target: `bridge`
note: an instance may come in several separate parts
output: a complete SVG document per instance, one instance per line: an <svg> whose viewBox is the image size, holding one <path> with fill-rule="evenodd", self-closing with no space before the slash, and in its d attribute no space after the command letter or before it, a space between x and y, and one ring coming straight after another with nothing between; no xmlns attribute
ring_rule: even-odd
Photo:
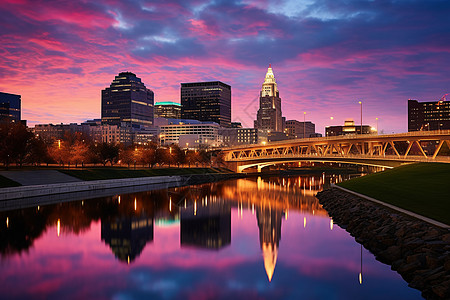
<svg viewBox="0 0 450 300"><path fill-rule="evenodd" d="M396 134L379 135L375 134L352 135L286 140L264 144L239 146L223 149L224 161L229 168L237 172L242 172L249 168L256 167L259 173L263 167L279 164L305 161L314 162L331 162L355 164L391 168L407 163L420 162L441 162L450 163L450 130L440 130L438 131L420 131Z"/></svg>

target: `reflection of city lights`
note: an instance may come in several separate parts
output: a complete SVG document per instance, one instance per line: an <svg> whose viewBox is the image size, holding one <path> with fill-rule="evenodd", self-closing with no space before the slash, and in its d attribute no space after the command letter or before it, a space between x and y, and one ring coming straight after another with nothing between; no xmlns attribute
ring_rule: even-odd
<svg viewBox="0 0 450 300"><path fill-rule="evenodd" d="M136 212L137 208L137 201L135 197L134 202L134 209Z"/></svg>
<svg viewBox="0 0 450 300"><path fill-rule="evenodd" d="M6 225L8 229L9 227L9 217L7 217L6 220Z"/></svg>
<svg viewBox="0 0 450 300"><path fill-rule="evenodd" d="M83 200L81 204L82 204L83 207L84 205L84 201Z"/></svg>
<svg viewBox="0 0 450 300"><path fill-rule="evenodd" d="M289 212L287 209L285 212L285 220L288 220L288 216Z"/></svg>
<svg viewBox="0 0 450 300"><path fill-rule="evenodd" d="M304 223L303 224L305 229L306 225L306 217L304 217Z"/></svg>
<svg viewBox="0 0 450 300"><path fill-rule="evenodd" d="M40 206L37 206L37 210L39 211L40 210Z"/></svg>
<svg viewBox="0 0 450 300"><path fill-rule="evenodd" d="M170 198L169 203L169 210L171 213L172 209L172 202Z"/></svg>
<svg viewBox="0 0 450 300"><path fill-rule="evenodd" d="M196 215L197 211L197 203L195 200L194 205L194 217Z"/></svg>
<svg viewBox="0 0 450 300"><path fill-rule="evenodd" d="M330 219L330 230L333 230L333 219Z"/></svg>
<svg viewBox="0 0 450 300"><path fill-rule="evenodd" d="M130 264L130 258L131 257L127 256L127 263Z"/></svg>
<svg viewBox="0 0 450 300"><path fill-rule="evenodd" d="M58 219L57 222L57 235L59 238L60 234L60 219Z"/></svg>
<svg viewBox="0 0 450 300"><path fill-rule="evenodd" d="M121 198L121 196L118 196L118 204L120 204Z"/></svg>
<svg viewBox="0 0 450 300"><path fill-rule="evenodd" d="M362 243L360 246L360 268L359 279L359 283L362 284Z"/></svg>
<svg viewBox="0 0 450 300"><path fill-rule="evenodd" d="M254 213L254 204L252 204L252 216Z"/></svg>

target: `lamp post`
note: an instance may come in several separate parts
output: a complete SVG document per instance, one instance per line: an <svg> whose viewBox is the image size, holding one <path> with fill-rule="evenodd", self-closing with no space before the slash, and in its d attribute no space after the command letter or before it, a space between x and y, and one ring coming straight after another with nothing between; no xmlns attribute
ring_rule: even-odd
<svg viewBox="0 0 450 300"><path fill-rule="evenodd" d="M360 107L361 123L361 127L360 127L361 129L360 134L363 134L363 124L362 109L362 101L359 101Z"/></svg>
<svg viewBox="0 0 450 300"><path fill-rule="evenodd" d="M304 124L303 128L304 126L303 130L304 128L303 133L303 138L306 138L306 112L304 112Z"/></svg>
<svg viewBox="0 0 450 300"><path fill-rule="evenodd" d="M378 122L379 118L377 116L376 118L376 124L377 136L379 133L378 126Z"/></svg>

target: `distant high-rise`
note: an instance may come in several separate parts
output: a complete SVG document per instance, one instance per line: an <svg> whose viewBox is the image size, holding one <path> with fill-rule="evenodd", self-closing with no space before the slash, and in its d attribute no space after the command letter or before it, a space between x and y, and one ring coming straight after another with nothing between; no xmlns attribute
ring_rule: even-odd
<svg viewBox="0 0 450 300"><path fill-rule="evenodd" d="M219 81L214 81L212 82L181 83L181 91L182 119L190 119L202 121L211 121L217 123L222 127L231 127L231 86L228 85Z"/></svg>
<svg viewBox="0 0 450 300"><path fill-rule="evenodd" d="M19 123L21 120L21 96L19 95L12 94L0 92L0 122L8 122Z"/></svg>
<svg viewBox="0 0 450 300"><path fill-rule="evenodd" d="M270 64L267 72L260 94L260 107L257 113L257 118L254 124L254 127L260 130L267 132L283 132L283 121L281 109L281 99L279 96L279 92L277 88L277 84Z"/></svg>
<svg viewBox="0 0 450 300"><path fill-rule="evenodd" d="M419 102L416 100L408 100L408 131L416 131L441 130L446 130L450 129L450 101L441 101L445 99L441 99L440 101L424 102Z"/></svg>
<svg viewBox="0 0 450 300"><path fill-rule="evenodd" d="M168 102L159 102L155 103L154 117L157 118L167 118L180 119L181 117L181 106L179 103L166 101Z"/></svg>
<svg viewBox="0 0 450 300"><path fill-rule="evenodd" d="M135 127L144 126L151 126L154 120L153 111L154 95L153 91L147 88L136 75L130 72L122 72L114 79L109 88L102 90L102 124L115 125L120 125L124 123L129 126Z"/></svg>
<svg viewBox="0 0 450 300"><path fill-rule="evenodd" d="M300 122L296 120L288 120L287 122L286 120L286 125L285 132L297 138L308 138L315 134L315 124L309 121L305 122Z"/></svg>

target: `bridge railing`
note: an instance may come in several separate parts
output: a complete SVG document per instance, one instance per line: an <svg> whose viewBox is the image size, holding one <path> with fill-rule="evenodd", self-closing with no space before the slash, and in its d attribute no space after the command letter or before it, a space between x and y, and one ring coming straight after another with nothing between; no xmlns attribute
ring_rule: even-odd
<svg viewBox="0 0 450 300"><path fill-rule="evenodd" d="M273 154L251 157L232 158L226 161L248 161L266 159L289 158L313 158L317 159L324 158L336 158L359 159L382 160L397 160L404 161L427 162L450 162L450 156L436 156L436 158L420 156L410 155L406 156L408 157L393 155L386 155L382 156L376 155L354 154L343 155L341 154L335 154L319 155L317 152L312 154Z"/></svg>
<svg viewBox="0 0 450 300"><path fill-rule="evenodd" d="M271 142L264 145L260 144L249 144L223 148L222 150L227 151L237 150L245 148L255 148L259 147L266 148L273 146L276 146L301 142L310 143L310 142L327 141L336 141L349 139L360 140L368 139L376 137L385 138L410 137L428 137L438 135L450 135L450 130L435 130L433 131L415 131L403 133L379 134L375 133L367 134L350 134L339 136L332 136L318 137L298 139L294 139Z"/></svg>

